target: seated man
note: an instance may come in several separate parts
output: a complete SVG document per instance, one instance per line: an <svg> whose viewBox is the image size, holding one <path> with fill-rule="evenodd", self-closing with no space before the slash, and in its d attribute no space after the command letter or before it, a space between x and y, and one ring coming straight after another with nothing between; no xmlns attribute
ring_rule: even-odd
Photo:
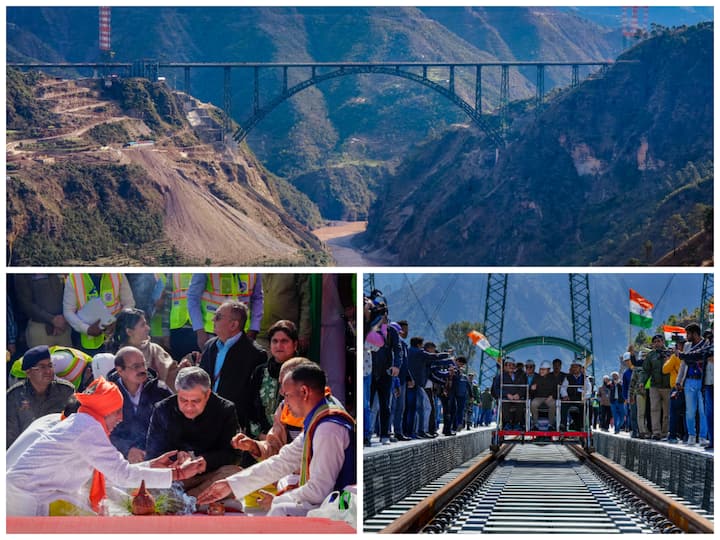
<svg viewBox="0 0 720 540"><path fill-rule="evenodd" d="M70 502L82 509L100 512L102 500L106 497L105 479L119 487L137 488L143 480L148 487L169 488L173 481L186 479L197 473L201 464L199 460L189 460L171 467L174 453L165 454L150 462L139 464L129 464L109 441L109 435L122 418L123 397L117 386L101 378L92 382L84 393L74 394L80 403L78 411L62 421L37 427L44 432L32 441L23 453L8 466L6 480L7 516L47 516L50 502L60 499ZM87 484L92 484L88 493Z"/></svg>
<svg viewBox="0 0 720 540"><path fill-rule="evenodd" d="M537 427L539 416L539 408L543 405L547 406L549 422L551 429L555 428L556 408L554 396L556 392L555 383L555 377L550 374L550 363L547 361L543 361L540 366L539 372L539 376L535 376L533 382L530 386L530 395L532 399L530 407L534 425Z"/></svg>
<svg viewBox="0 0 720 540"><path fill-rule="evenodd" d="M501 409L503 429L508 430L523 430L525 421L526 380L524 372L516 372L516 366L514 361L510 357L506 357L503 364L503 372L494 378L492 389L492 394L502 405Z"/></svg>
<svg viewBox="0 0 720 540"><path fill-rule="evenodd" d="M158 379L154 371L146 367L144 355L139 349L131 346L120 348L115 356L114 361L115 368L108 376L108 380L118 386L123 395L123 421L111 434L110 439L113 444L131 464L145 461L145 448L148 428L155 403L169 397L172 393L166 384Z"/></svg>
<svg viewBox="0 0 720 540"><path fill-rule="evenodd" d="M564 424L567 430L582 430L584 427L583 408L583 403L591 394L592 390L588 379L585 373L585 368L583 363L580 359L575 359L571 362L570 371L566 376L560 388L560 397L563 402L561 412L561 429Z"/></svg>
<svg viewBox="0 0 720 540"><path fill-rule="evenodd" d="M239 429L235 406L229 401L212 392L210 388L211 383L208 374L199 367L193 366L181 369L176 378L175 385L177 393L156 404L150 421L145 448L147 458L153 458L171 450L178 450L181 459L188 456L195 457L202 464L199 475L184 482L184 487L189 495L195 496L216 480L226 477L239 471L237 464L239 457L231 445L231 440Z"/></svg>
<svg viewBox="0 0 720 540"><path fill-rule="evenodd" d="M22 360L22 369L28 377L23 381L17 383L7 390L6 433L6 446L9 447L15 440L35 419L50 413L62 411L69 398L75 392L75 387L70 383L64 380L56 378L49 348L44 345L30 348L25 354Z"/></svg>
<svg viewBox="0 0 720 540"><path fill-rule="evenodd" d="M198 497L198 505L222 499L230 495L240 498L299 469L300 473L299 487L274 497L268 516L304 515L310 510L319 506L329 493L356 482L356 451L355 422L345 411L335 406L325 398L326 374L319 366L303 364L285 376L282 382L283 395L293 415L304 418L304 432L291 443L283 447L279 453L228 478L216 482Z"/></svg>

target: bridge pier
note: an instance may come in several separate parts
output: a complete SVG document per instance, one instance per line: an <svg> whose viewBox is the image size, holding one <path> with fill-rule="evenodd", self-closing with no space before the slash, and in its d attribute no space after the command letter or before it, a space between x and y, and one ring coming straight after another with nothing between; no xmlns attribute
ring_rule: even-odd
<svg viewBox="0 0 720 540"><path fill-rule="evenodd" d="M476 69L476 73L475 96L475 109L480 116L482 113L482 66L477 64Z"/></svg>
<svg viewBox="0 0 720 540"><path fill-rule="evenodd" d="M184 90L186 94L190 95L191 91L190 84L190 67L186 66L185 68L184 66Z"/></svg>
<svg viewBox="0 0 720 540"><path fill-rule="evenodd" d="M232 102L231 73L231 67L224 67L224 100L223 129L222 138L224 143L226 139L226 134L230 132L231 128Z"/></svg>
<svg viewBox="0 0 720 540"><path fill-rule="evenodd" d="M455 67L451 65L449 68L449 91L454 94L455 92Z"/></svg>
<svg viewBox="0 0 720 540"><path fill-rule="evenodd" d="M253 104L253 114L257 114L260 107L259 100L260 102L259 93L259 67L254 67L254 81ZM314 73L314 67L313 70Z"/></svg>
<svg viewBox="0 0 720 540"><path fill-rule="evenodd" d="M579 65L575 64L576 65L572 65L572 72L571 87L574 88L578 86L579 84Z"/></svg>
<svg viewBox="0 0 720 540"><path fill-rule="evenodd" d="M507 131L508 125L507 126L509 109L509 65L501 65L501 90L500 94L501 100L500 106L501 128L502 136L504 137Z"/></svg>
<svg viewBox="0 0 720 540"><path fill-rule="evenodd" d="M537 71L536 94L536 115L542 110L544 98L544 65L537 65Z"/></svg>

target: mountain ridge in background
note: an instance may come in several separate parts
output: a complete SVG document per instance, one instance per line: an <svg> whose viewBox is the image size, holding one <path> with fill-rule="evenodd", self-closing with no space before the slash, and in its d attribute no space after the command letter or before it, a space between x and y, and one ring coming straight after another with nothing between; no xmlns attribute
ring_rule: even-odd
<svg viewBox="0 0 720 540"><path fill-rule="evenodd" d="M662 321L686 308L690 313L701 304L703 274L589 274L591 315L596 375L601 375L620 368L618 358L628 345L628 329L632 340L641 328L629 327L629 289L632 288L655 304L653 312L653 326L644 332L651 335ZM419 335L438 344L442 343L444 329L449 323L461 321L483 322L487 281L487 274L385 274L375 273L374 278L376 288L383 292L388 302L390 320L407 319L410 324L410 337ZM503 339L504 343L527 337L545 335L572 340L572 329L569 274L508 274L508 278ZM519 358L533 358L536 362L561 357L566 367L573 356L570 352L553 347L533 347L519 350L513 355ZM472 361L472 368L477 370L480 357L479 350Z"/></svg>
<svg viewBox="0 0 720 540"><path fill-rule="evenodd" d="M284 190L307 202L284 205L296 220L337 219L371 220L366 245L373 249L390 247L388 263L496 264L510 257L522 264L614 264L651 263L673 245L683 242L683 227L694 229L703 216L669 225L659 240L630 235L608 242L599 236L611 212L613 186L599 188L584 202L591 212L581 218L547 210L547 201L539 201L518 159L495 162L495 154L475 128L466 128L468 117L443 97L415 83L392 76L360 75L340 78L309 88L277 107L250 134L247 145L269 171L282 178ZM211 8L129 8L113 7L113 47L118 61L145 58L185 61L393 61L470 61L554 59L574 60L615 58L622 48L619 28L589 8ZM97 60L97 8L8 7L7 60ZM469 223L477 218L462 215L485 187L474 181L491 169L496 178L506 174L521 174L519 208L501 208L501 214L529 220L525 228L533 232L542 211L562 218L563 234L578 238L583 248L569 250L524 233L501 242L492 227L456 226L450 235L435 230L452 220L448 208ZM548 190L586 194L587 174L581 174L578 190L572 167L593 171L595 161L605 163L589 142L551 151L533 139L534 68L510 72L511 111L516 131L522 126L531 134L527 144L536 161L562 164L557 172L570 175L545 183ZM668 212L676 205L694 205L711 191L711 161L691 159L670 172L668 197L656 202L658 211ZM382 210L394 183L418 192L434 193L427 176L443 166L450 172L442 182L450 187L438 209L429 204L413 217L413 223L388 223L384 216L403 216L408 211ZM222 103L223 72L192 72L191 91L203 102ZM252 74L233 71L233 110L236 120L245 119L252 108ZM553 125L548 113L566 93L552 86L569 84L569 70L546 69L547 106L540 129ZM483 110L489 117L499 106L499 70L484 71ZM436 252L436 236L478 245L478 261L461 252L454 262L454 245L444 246L448 253ZM422 237L424 246L411 245L410 255L395 251L394 230ZM471 103L475 97L473 71L455 74L458 93ZM261 102L266 102L280 86L280 71L261 76ZM709 16L706 9L680 9L663 13L682 21ZM651 139L644 160L647 171L661 166ZM182 71L163 73L169 86L182 86ZM448 74L436 69L431 76L444 85ZM571 154L573 163L558 159L562 152ZM443 150L445 145L457 149L456 156ZM692 115L691 126L704 126ZM470 189L455 189L465 181ZM631 143L643 149L642 140Z"/></svg>

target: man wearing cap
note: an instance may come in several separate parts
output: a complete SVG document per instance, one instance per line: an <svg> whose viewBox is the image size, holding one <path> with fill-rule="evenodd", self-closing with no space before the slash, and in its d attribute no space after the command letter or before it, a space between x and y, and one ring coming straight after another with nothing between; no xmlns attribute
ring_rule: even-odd
<svg viewBox="0 0 720 540"><path fill-rule="evenodd" d="M670 378L668 374L663 373L663 366L667 356L665 352L665 339L663 334L655 334L652 339L652 349L646 356L643 366L643 374L642 379L647 385L649 381L649 390L651 410L652 439L659 440L668 435L669 427L669 410Z"/></svg>
<svg viewBox="0 0 720 540"><path fill-rule="evenodd" d="M635 405L635 417L637 424L637 429L639 438L644 439L650 438L650 433L648 427L646 415L645 411L647 402L645 384L642 376L643 372L642 367L644 362L642 358L638 358L633 370L630 382L629 397L630 403Z"/></svg>
<svg viewBox="0 0 720 540"><path fill-rule="evenodd" d="M532 385L537 374L535 371L535 363L533 359L528 359L525 364L525 372L527 380L528 385Z"/></svg>
<svg viewBox="0 0 720 540"><path fill-rule="evenodd" d="M148 488L169 488L172 481L185 479L197 473L199 464L192 459L171 468L171 458L178 452L170 452L153 461L130 465L109 441L109 434L122 419L123 398L117 386L101 378L90 384L85 392L74 394L80 403L78 411L47 430L45 435L37 438L7 471L6 482L7 515L20 516L35 516L48 515L50 503L59 499L69 502L81 509L99 513L107 493L105 479L118 487L129 488L138 487L143 480ZM89 495L86 486L89 482L90 486Z"/></svg>
<svg viewBox="0 0 720 540"><path fill-rule="evenodd" d="M7 390L6 433L6 448L10 446L15 440L35 419L50 413L62 411L68 400L75 390L73 384L55 377L53 365L49 348L45 345L30 348L25 354L22 360L22 368L28 377L23 381L19 382Z"/></svg>
<svg viewBox="0 0 720 540"><path fill-rule="evenodd" d="M529 388L530 389L531 405L531 412L534 424L537 425L539 414L539 407L543 405L547 406L550 425L553 429L556 427L556 408L554 395L555 393L555 379L550 373L551 364L547 361L543 361L540 366L539 375L535 376L532 383Z"/></svg>

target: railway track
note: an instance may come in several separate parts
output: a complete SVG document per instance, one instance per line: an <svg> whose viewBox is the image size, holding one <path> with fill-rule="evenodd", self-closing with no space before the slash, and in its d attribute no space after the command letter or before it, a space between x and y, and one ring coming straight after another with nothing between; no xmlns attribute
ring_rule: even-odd
<svg viewBox="0 0 720 540"><path fill-rule="evenodd" d="M495 454L487 453L446 474L418 492L367 520L363 526L366 532L487 533L517 534L522 533L605 533L712 532L714 526L705 512L661 490L646 480L624 470L601 456L587 453L577 445L505 445Z"/></svg>

